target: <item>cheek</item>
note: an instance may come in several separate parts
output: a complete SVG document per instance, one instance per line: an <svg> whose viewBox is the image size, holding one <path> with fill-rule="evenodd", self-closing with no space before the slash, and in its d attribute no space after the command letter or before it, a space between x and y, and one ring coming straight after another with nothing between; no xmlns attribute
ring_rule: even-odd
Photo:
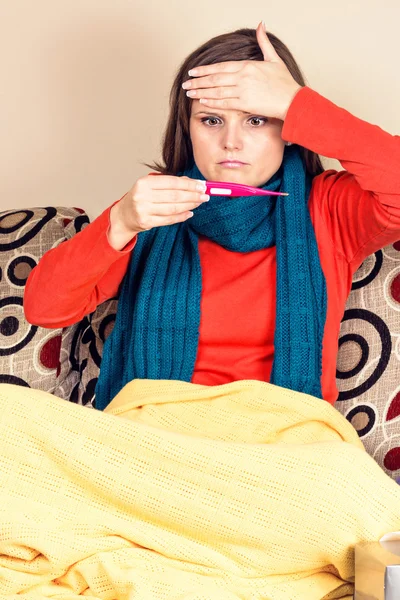
<svg viewBox="0 0 400 600"><path fill-rule="evenodd" d="M261 136L261 135L256 138L251 140L252 156L255 162L261 159L265 162L266 158L270 161L276 159L282 158L283 153L284 149L284 142L280 136L281 135L273 135Z"/></svg>
<svg viewBox="0 0 400 600"><path fill-rule="evenodd" d="M208 155L212 154L213 142L213 136L209 135L205 127L199 127L197 124L190 128L190 134L193 152L196 157L203 157L207 154Z"/></svg>
<svg viewBox="0 0 400 600"><path fill-rule="evenodd" d="M277 135L259 136L259 139L252 146L252 156L251 154L253 169L252 174L253 180L252 184L257 186L262 184L269 180L272 175L278 170L282 163L284 151L284 142L279 134Z"/></svg>

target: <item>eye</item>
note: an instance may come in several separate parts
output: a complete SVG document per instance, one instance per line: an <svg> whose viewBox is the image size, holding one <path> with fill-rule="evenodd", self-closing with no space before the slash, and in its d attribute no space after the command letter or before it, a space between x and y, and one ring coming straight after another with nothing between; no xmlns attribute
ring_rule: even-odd
<svg viewBox="0 0 400 600"><path fill-rule="evenodd" d="M249 121L253 126L258 127L264 123L265 123L269 120L265 117L251 117L249 120Z"/></svg>
<svg viewBox="0 0 400 600"><path fill-rule="evenodd" d="M213 127L214 126L221 122L221 120L219 118L215 117L205 117L201 119L202 124L203 123L207 123L208 125Z"/></svg>

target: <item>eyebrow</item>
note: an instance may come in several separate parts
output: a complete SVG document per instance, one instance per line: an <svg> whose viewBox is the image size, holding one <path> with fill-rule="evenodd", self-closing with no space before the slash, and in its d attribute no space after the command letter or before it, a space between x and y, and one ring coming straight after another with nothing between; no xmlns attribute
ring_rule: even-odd
<svg viewBox="0 0 400 600"><path fill-rule="evenodd" d="M201 115L202 114L206 115L219 116L224 116L220 113L218 113L218 111L211 112L205 111L199 111L195 113L194 112L193 116ZM248 112L243 111L236 111L237 114L249 115L253 114Z"/></svg>

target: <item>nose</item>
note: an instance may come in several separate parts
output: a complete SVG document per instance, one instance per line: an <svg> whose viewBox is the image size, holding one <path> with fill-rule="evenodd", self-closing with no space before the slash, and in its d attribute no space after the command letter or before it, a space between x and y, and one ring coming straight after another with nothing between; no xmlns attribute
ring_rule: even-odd
<svg viewBox="0 0 400 600"><path fill-rule="evenodd" d="M231 122L227 122L223 128L222 139L222 144L224 149L229 151L236 150L241 150L243 142L241 129L239 123Z"/></svg>

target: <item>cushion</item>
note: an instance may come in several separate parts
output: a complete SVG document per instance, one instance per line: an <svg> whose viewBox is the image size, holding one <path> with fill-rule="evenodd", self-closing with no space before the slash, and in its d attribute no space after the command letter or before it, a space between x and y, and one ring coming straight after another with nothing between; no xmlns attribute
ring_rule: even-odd
<svg viewBox="0 0 400 600"><path fill-rule="evenodd" d="M74 329L70 329L66 334L65 347L69 352L65 359L66 370L70 375L61 379L56 391L58 396L89 407L95 407L94 391L98 378L104 342L111 332L114 326L117 308L117 299L113 298L104 302L91 314L85 317Z"/></svg>
<svg viewBox="0 0 400 600"><path fill-rule="evenodd" d="M352 289L348 299L340 330L337 366L337 383L339 390L339 397L335 406L355 427L366 449L389 475L395 478L400 476L400 242L396 242L368 257L359 268L353 278Z"/></svg>
<svg viewBox="0 0 400 600"><path fill-rule="evenodd" d="M41 207L21 210L8 210L0 213L0 382L17 384L43 390L57 395L57 390L62 380L70 378L70 366L67 359L69 352L68 346L74 327L63 329L50 329L34 326L27 322L24 315L23 306L24 287L30 272L45 252L61 243L73 235L88 223L89 219L82 209L61 207Z"/></svg>

